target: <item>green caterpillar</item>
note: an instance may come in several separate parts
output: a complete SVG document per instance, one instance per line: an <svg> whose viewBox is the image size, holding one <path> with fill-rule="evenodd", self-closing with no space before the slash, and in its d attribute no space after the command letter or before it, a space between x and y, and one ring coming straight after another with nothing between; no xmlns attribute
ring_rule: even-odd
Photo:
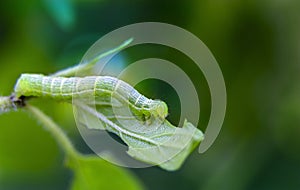
<svg viewBox="0 0 300 190"><path fill-rule="evenodd" d="M164 119L168 113L167 105L163 101L157 100L152 100L147 98L141 94L131 86L125 82L116 78L107 76L98 76L76 77L58 77L46 76L38 74L22 74L16 83L14 91L17 98L22 97L42 97L51 98L60 101L72 101L73 98L77 98L81 100L90 99L92 96L99 100L100 99L101 104L110 105L112 97L117 99L124 103L126 103L134 110L138 113L143 113L147 117L153 115Z"/></svg>

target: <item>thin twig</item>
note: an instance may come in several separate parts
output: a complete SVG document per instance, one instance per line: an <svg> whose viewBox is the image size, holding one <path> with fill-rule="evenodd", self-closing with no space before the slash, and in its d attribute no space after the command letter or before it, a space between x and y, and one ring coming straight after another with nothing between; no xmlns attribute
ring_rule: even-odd
<svg viewBox="0 0 300 190"><path fill-rule="evenodd" d="M80 153L76 151L76 150L72 144L69 139L60 127L50 118L39 109L33 106L27 104L25 107L26 110L32 114L45 128L47 130L51 133L56 140L61 146L64 151L68 156L72 158L76 158Z"/></svg>

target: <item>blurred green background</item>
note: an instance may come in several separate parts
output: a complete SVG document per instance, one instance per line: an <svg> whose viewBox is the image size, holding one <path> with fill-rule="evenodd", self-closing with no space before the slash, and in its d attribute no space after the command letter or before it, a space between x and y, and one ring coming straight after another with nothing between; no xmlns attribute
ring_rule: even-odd
<svg viewBox="0 0 300 190"><path fill-rule="evenodd" d="M77 63L92 44L103 35L122 26L138 22L153 21L170 23L188 30L200 38L210 49L218 61L223 73L227 88L228 100L226 117L221 132L212 147L206 153L199 155L196 150L187 160L180 170L173 172L168 172L156 167L141 169L131 169L144 185L146 189L209 189L300 189L300 45L300 0L200 0L182 1L134 0L130 1L116 0L53 0L31 1L0 1L0 95L9 95L19 74L27 72L48 74ZM63 154L52 137L25 112L20 111L0 115L0 189L66 189L71 185L72 173L63 164ZM195 70L191 60L170 48L152 45L129 48L125 53L126 62L148 57L157 57L170 60L185 70L190 76L195 84L200 95L201 106L200 129L205 130L210 111L210 98L208 88L201 71ZM36 104L62 126L77 148L85 153L90 151L79 136L73 120L72 106L48 101L35 101ZM180 110L177 96L172 88L160 81L147 81L136 87L143 93L151 97L165 100L170 107L170 120L174 123L178 122ZM114 183L115 178L106 183Z"/></svg>

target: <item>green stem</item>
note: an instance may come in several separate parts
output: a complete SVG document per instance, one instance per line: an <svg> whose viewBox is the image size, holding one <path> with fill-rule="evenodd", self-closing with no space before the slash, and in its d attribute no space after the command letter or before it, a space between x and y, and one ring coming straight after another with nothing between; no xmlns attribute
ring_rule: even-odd
<svg viewBox="0 0 300 190"><path fill-rule="evenodd" d="M72 144L69 139L60 127L50 118L39 109L33 106L27 104L25 107L25 109L29 111L46 129L47 130L53 135L56 140L61 146L65 153L71 158L76 158L81 153L78 153Z"/></svg>

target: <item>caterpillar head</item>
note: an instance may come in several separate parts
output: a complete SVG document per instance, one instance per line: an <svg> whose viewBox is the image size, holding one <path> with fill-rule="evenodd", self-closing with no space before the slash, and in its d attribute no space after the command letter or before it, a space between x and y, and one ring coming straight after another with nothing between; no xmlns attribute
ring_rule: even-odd
<svg viewBox="0 0 300 190"><path fill-rule="evenodd" d="M168 114L168 108L166 103L162 101L158 100L154 100L153 104L152 105L152 115L156 117L158 117L162 119L165 119Z"/></svg>

